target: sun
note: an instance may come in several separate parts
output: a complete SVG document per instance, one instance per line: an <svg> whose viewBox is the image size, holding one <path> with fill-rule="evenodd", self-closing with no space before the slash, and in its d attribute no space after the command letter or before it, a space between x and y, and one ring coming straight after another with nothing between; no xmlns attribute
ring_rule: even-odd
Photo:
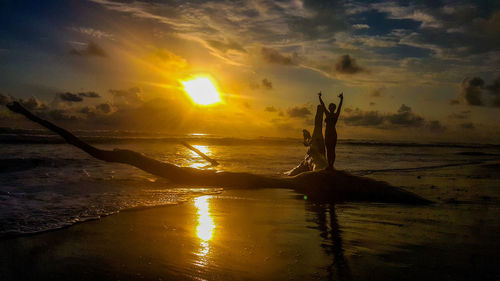
<svg viewBox="0 0 500 281"><path fill-rule="evenodd" d="M206 77L199 77L194 79L180 82L184 85L184 89L189 96L196 104L203 105L209 105L217 103L221 101L220 95L216 87L210 78Z"/></svg>

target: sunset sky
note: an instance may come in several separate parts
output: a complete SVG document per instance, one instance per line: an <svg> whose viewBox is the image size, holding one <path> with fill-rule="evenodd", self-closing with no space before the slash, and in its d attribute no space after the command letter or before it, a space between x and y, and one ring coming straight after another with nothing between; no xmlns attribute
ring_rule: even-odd
<svg viewBox="0 0 500 281"><path fill-rule="evenodd" d="M338 103L337 95L343 90L346 99L338 128L340 139L353 138L500 143L500 1L268 1L113 1L109 0L69 1L8 1L0 1L0 100L1 104L20 99L27 108L70 129L103 129L174 133L203 133L239 137L301 137L302 128L312 129L318 91L322 91L325 101ZM204 76L212 81L220 94L221 102L205 106L195 104L185 93L182 82ZM22 118L9 113L4 107L0 112L0 126L16 128L33 127Z"/></svg>

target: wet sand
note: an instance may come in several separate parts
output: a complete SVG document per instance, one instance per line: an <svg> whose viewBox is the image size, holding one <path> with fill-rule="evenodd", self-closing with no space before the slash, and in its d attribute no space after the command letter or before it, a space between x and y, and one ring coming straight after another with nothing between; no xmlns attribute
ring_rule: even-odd
<svg viewBox="0 0 500 281"><path fill-rule="evenodd" d="M194 198L184 203L163 207L123 212L94 221L78 224L65 229L28 236L0 240L0 280L498 280L500 273L498 268L500 244L496 236L499 232L498 205L482 205L435 204L430 206L412 207L389 204L316 204L291 191L270 189L266 190L235 190Z"/></svg>

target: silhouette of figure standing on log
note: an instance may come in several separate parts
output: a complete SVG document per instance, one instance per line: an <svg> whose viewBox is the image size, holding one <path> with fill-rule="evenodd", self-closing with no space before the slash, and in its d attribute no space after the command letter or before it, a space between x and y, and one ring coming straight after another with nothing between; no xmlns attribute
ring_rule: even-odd
<svg viewBox="0 0 500 281"><path fill-rule="evenodd" d="M340 113L343 101L343 93L339 94L340 102L337 111L335 111L336 107L335 103L330 103L328 109L326 107L322 99L322 92L318 93L320 103L324 110L326 115L325 120L326 125L325 132L325 144L327 153L328 165L327 169L332 170L334 165L336 155L335 152L337 140L336 124L338 120Z"/></svg>

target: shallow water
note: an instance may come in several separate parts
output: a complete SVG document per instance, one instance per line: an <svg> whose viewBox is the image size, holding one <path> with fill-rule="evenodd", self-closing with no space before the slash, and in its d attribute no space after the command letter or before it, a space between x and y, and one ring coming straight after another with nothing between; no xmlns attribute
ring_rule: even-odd
<svg viewBox="0 0 500 281"><path fill-rule="evenodd" d="M106 163L92 158L83 152L66 144L54 142L55 137L51 137L45 144L31 143L15 144L3 143L0 150L0 235L12 235L38 232L57 228L115 213L121 210L179 203L199 194L215 192L213 188L174 185L164 179L155 177L136 168L121 164ZM429 145L362 142L345 141L338 145L336 167L347 170L358 175L365 175L389 182L398 186L402 186L431 200L440 201L498 204L498 192L498 183L493 172L494 168L484 170L481 166L499 160L500 148L496 146ZM245 171L253 173L275 175L285 172L301 161L306 150L298 140L286 139L266 139L246 140L196 136L183 138L209 156L219 161L220 165L215 168L207 166L206 161L180 144L179 139L125 138L97 139L97 146L104 149L118 148L135 150L153 158L184 166L231 171Z"/></svg>

